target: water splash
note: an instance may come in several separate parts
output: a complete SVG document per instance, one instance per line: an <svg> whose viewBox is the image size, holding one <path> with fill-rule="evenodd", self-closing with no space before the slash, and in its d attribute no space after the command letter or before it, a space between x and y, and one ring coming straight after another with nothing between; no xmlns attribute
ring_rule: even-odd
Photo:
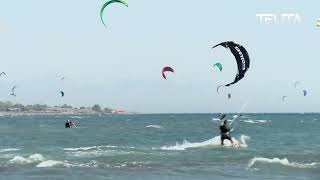
<svg viewBox="0 0 320 180"><path fill-rule="evenodd" d="M213 138L206 141L200 142L191 143L186 140L184 140L182 144L176 143L176 145L170 146L164 146L160 148L163 150L185 150L190 148L194 148L213 147L221 147L221 143L220 136L217 136ZM233 141L233 145L229 140L225 140L224 143L224 147L244 148L248 147L247 143L246 145L246 140L250 139L250 137L243 135L241 135L240 140L239 142L236 138L232 138Z"/></svg>

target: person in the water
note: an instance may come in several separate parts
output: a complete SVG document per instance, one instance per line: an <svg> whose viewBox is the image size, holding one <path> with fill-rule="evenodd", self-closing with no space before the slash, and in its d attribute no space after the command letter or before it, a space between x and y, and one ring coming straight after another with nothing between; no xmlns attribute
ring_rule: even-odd
<svg viewBox="0 0 320 180"><path fill-rule="evenodd" d="M233 145L233 143L232 138L230 134L231 130L228 126L228 123L226 117L228 115L224 114L220 114L220 119L221 123L220 128L221 140L221 144L223 147L224 143L225 138L226 139L230 140Z"/></svg>
<svg viewBox="0 0 320 180"><path fill-rule="evenodd" d="M65 123L65 128L71 128L72 124L71 124L70 120L66 120L68 121Z"/></svg>

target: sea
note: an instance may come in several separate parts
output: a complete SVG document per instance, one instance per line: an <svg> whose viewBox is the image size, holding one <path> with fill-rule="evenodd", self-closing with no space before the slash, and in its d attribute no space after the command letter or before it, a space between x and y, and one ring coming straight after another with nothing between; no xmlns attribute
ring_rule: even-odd
<svg viewBox="0 0 320 180"><path fill-rule="evenodd" d="M312 113L304 114L243 114L239 117L235 114L228 114L229 124L234 130L231 135L234 141L233 146L227 139L224 146L220 146L219 125L218 114L117 114L95 115L26 116L8 116L0 117L0 180L104 180L108 179L121 180L210 180L214 179L255 180L269 179L286 180L320 180L320 114ZM63 126L66 120L75 121L78 127L67 129Z"/></svg>

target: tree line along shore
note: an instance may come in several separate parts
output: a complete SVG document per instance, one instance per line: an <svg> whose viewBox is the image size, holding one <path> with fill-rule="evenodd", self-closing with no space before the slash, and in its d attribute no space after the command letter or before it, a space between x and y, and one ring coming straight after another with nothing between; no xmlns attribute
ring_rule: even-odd
<svg viewBox="0 0 320 180"><path fill-rule="evenodd" d="M127 112L123 110L113 109L106 107L102 108L99 104L95 104L91 107L87 107L83 106L79 107L74 107L70 105L65 104L61 106L49 106L45 104L41 104L25 105L19 103L15 103L8 101L4 102L0 101L0 115L25 115L42 114L46 114L50 115L51 114L55 115L60 114L93 114L114 113L125 113Z"/></svg>

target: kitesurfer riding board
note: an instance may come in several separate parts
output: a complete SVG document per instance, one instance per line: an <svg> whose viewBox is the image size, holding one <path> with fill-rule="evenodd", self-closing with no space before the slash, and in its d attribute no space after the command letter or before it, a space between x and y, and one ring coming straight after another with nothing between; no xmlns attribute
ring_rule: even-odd
<svg viewBox="0 0 320 180"><path fill-rule="evenodd" d="M220 133L221 137L220 136L221 141L221 145L224 146L224 141L225 139L229 140L232 144L232 146L234 146L232 138L230 134L231 130L228 126L228 123L226 117L227 115L225 114L221 114L220 117L221 124L219 128L220 129Z"/></svg>

